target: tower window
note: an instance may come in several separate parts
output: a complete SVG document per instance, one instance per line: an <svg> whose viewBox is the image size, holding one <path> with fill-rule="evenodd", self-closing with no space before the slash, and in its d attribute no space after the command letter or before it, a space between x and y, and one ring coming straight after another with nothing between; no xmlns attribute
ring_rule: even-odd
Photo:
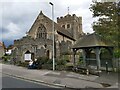
<svg viewBox="0 0 120 90"><path fill-rule="evenodd" d="M65 28L65 25L62 25L63 28Z"/></svg>
<svg viewBox="0 0 120 90"><path fill-rule="evenodd" d="M70 28L70 24L67 24L67 29Z"/></svg>

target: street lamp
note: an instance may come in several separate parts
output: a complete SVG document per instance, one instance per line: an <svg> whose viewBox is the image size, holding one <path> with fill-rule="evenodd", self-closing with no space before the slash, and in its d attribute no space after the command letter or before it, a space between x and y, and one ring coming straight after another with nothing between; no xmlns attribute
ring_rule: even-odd
<svg viewBox="0 0 120 90"><path fill-rule="evenodd" d="M55 42L54 29L54 4L50 2L49 3L52 7L52 24L53 34L53 72L55 69L55 43L54 42Z"/></svg>

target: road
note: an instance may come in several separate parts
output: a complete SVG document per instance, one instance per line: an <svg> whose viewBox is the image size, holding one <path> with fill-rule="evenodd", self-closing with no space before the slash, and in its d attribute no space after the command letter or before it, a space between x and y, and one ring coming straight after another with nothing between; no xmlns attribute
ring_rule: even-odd
<svg viewBox="0 0 120 90"><path fill-rule="evenodd" d="M117 80L117 79L114 74L107 74L106 76L106 72L103 76L101 74L101 77L94 76L90 75L90 76L83 75L79 75L75 73L60 71L62 72L59 72L47 70L32 70L22 67L11 65L1 64L2 68L1 69L2 71L1 72L5 74L19 78L26 79L22 81L28 80L36 82L40 82L39 83L35 83L35 84L39 84L41 85L41 84L45 83L49 85L56 86L63 88L65 88L65 90L69 88L69 89L78 88L104 88L104 86L103 85L104 83L105 84L105 85L110 83L110 85L115 86L117 89L118 85L116 84ZM6 79L9 78L3 75L4 76L3 79L3 87L4 85L4 79L7 81L11 82L9 79L7 80ZM32 88L34 87L29 86L27 87L27 84L25 84L23 85L22 86L24 88ZM14 83L12 80L12 84L12 85L17 84L16 80L14 80ZM40 88L39 85L36 87L36 85L35 86L34 88ZM18 83L17 89L21 84L20 85ZM42 89L37 89L40 90L44 90ZM103 84L102 85L101 82L103 83ZM25 87L23 86L25 85ZM53 88L51 89L53 90ZM48 90L50 90L49 88Z"/></svg>
<svg viewBox="0 0 120 90"><path fill-rule="evenodd" d="M40 83L38 83L34 82L21 79L13 77L6 75L2 75L2 87L3 89L1 90L20 90L18 89L23 90L28 90L26 89L31 90L45 90L43 89L48 90L57 90L55 89L57 88L53 87Z"/></svg>

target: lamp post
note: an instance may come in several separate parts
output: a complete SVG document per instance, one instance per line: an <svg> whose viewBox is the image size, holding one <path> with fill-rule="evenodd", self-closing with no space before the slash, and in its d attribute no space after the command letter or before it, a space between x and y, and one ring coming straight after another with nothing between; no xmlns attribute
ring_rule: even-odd
<svg viewBox="0 0 120 90"><path fill-rule="evenodd" d="M53 34L53 71L55 70L55 43L54 42L55 42L54 29L54 4L50 2L49 3L52 7L52 26L53 32L52 30Z"/></svg>

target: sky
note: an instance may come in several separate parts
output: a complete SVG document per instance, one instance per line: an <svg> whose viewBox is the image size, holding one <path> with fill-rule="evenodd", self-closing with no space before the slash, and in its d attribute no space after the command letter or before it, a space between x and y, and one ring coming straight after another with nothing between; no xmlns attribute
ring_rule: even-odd
<svg viewBox="0 0 120 90"><path fill-rule="evenodd" d="M52 17L51 12L51 7L49 3L50 2L52 2L54 5L54 16L55 16L54 20L56 21L57 17L64 16L67 14L68 14L68 6L69 8L69 13L71 14L75 14L82 17L82 26L83 32L88 33L93 33L92 27L92 23L93 23L95 19L92 18L92 13L89 8L90 8L90 4L92 4L92 0L1 0L0 3L0 41L3 40L7 45L9 44L13 44L13 42L14 40L22 38L31 27L34 22L36 18L40 12L42 10L44 14L50 18Z"/></svg>

